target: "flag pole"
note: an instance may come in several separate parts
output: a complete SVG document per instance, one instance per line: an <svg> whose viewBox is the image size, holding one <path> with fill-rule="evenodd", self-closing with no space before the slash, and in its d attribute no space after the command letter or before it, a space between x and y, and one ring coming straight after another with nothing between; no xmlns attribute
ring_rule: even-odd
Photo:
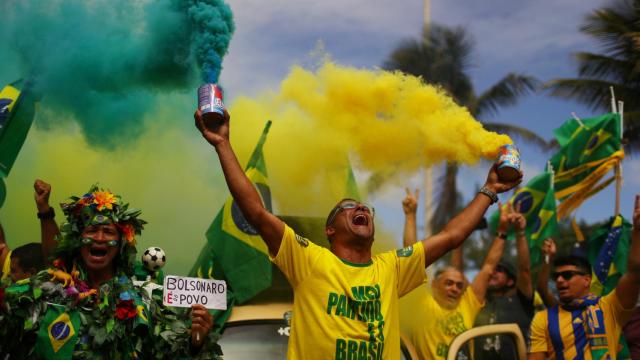
<svg viewBox="0 0 640 360"><path fill-rule="evenodd" d="M553 167L551 163L551 161L547 161L547 168L546 170L551 173L551 188L554 188L555 179L555 175ZM550 265L550 256L549 254L545 254L544 259L544 263L548 265L549 263ZM572 113L576 119L581 125L582 127L582 124L577 116L576 117L574 113ZM555 216L557 217L557 212Z"/></svg>
<svg viewBox="0 0 640 360"><path fill-rule="evenodd" d="M622 172L621 161L619 161L616 166L615 171L616 186L615 213L616 218L620 213L620 203L622 180ZM623 124L623 105L624 105L622 101L618 101L618 105L617 109L620 116L620 134L622 140L623 134L624 129ZM621 141L621 148L623 146ZM614 101L612 98L612 103Z"/></svg>

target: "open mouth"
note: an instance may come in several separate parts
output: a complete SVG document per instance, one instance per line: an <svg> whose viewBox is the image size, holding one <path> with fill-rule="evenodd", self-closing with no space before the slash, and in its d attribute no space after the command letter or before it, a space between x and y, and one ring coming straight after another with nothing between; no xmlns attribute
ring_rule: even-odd
<svg viewBox="0 0 640 360"><path fill-rule="evenodd" d="M107 250L102 248L93 248L93 246L90 250L90 252L91 256L96 257L103 257L107 255Z"/></svg>
<svg viewBox="0 0 640 360"><path fill-rule="evenodd" d="M355 225L364 226L368 225L368 219L366 215L362 214L358 214L353 217L352 222Z"/></svg>

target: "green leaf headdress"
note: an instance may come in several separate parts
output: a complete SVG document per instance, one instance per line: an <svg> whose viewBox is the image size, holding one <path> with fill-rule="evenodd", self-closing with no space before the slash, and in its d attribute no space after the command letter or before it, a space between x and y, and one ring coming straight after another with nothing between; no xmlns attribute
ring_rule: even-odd
<svg viewBox="0 0 640 360"><path fill-rule="evenodd" d="M81 197L74 196L70 197L68 202L61 204L62 210L66 217L66 222L61 226L59 242L55 252L55 257L70 258L75 258L83 245L82 233L85 227L92 225L115 224L121 236L117 261L118 270L122 270L128 273L132 273L136 252L136 234L140 235L146 221L138 218L141 213L139 209L129 208L129 204L123 202L120 196L93 185L86 194Z"/></svg>

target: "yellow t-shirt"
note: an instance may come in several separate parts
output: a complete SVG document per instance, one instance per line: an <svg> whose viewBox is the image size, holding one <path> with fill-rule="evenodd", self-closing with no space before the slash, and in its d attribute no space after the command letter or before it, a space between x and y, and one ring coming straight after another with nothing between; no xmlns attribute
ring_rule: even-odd
<svg viewBox="0 0 640 360"><path fill-rule="evenodd" d="M0 279L1 280L6 278L10 275L11 267L11 251L9 251L6 255L4 262L2 265L2 273Z"/></svg>
<svg viewBox="0 0 640 360"><path fill-rule="evenodd" d="M292 321L287 358L295 359L400 359L400 339L398 298L424 282L426 278L424 249L421 243L406 248L377 255L367 264L353 264L340 259L327 249L319 246L296 234L290 227L286 226L279 252L272 260L287 277L294 290L294 301Z"/></svg>
<svg viewBox="0 0 640 360"><path fill-rule="evenodd" d="M612 360L616 360L618 342L622 328L631 315L633 309L624 309L620 303L614 289L611 293L599 299L598 304L603 314L606 336L608 350ZM543 352L551 359L556 359L554 348L549 332L548 309L536 313L534 317L531 326L530 353ZM564 359L572 359L577 358L577 352L573 330L574 322L570 311L559 308L558 313L558 326L562 339ZM585 341L581 349L585 360L591 360L592 358L588 341ZM584 313L582 319L588 319Z"/></svg>
<svg viewBox="0 0 640 360"><path fill-rule="evenodd" d="M411 338L420 359L445 359L447 355L448 349L450 344L457 335L467 330L472 328L476 317L484 305L476 296L470 286L467 286L463 294L457 307L453 309L447 309L439 305L431 293L427 291L425 286L418 290L421 294L420 300L415 313L419 320L414 322L411 331Z"/></svg>

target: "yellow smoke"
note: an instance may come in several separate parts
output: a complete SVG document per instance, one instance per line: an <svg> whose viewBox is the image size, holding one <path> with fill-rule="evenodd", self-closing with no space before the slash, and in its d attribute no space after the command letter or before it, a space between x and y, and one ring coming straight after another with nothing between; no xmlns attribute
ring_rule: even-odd
<svg viewBox="0 0 640 360"><path fill-rule="evenodd" d="M278 92L265 93L253 99L241 97L230 103L232 143L244 167L268 118L274 121L265 146L265 157L276 214L325 217L335 202L345 195L346 176L349 162L363 174L394 168L396 180L412 174L421 166L446 160L473 163L481 157L492 159L498 147L510 141L507 137L488 132L463 109L436 88L422 83L416 78L387 72L360 70L327 63L314 73L296 66L282 83ZM10 247L39 240L39 223L35 215L32 183L37 178L45 179L53 185L51 200L58 214L56 219L60 224L63 219L58 204L71 195L81 195L96 181L120 195L133 206L143 210L143 218L149 222L138 244L139 252L150 246L161 246L168 254L167 274L187 274L205 242L204 233L227 198L228 192L213 148L203 140L193 126L194 93L158 95L147 114L145 131L136 142L127 142L115 151L98 150L84 140L80 130L66 114L53 114L60 119L56 127L45 130L35 127L31 132L7 180L7 199L0 213ZM383 219L377 219L376 251L388 250L398 245L392 239L401 236L383 231ZM45 101L37 110L36 120L48 111Z"/></svg>
<svg viewBox="0 0 640 360"><path fill-rule="evenodd" d="M281 186L282 191L274 197L282 210L298 213L309 208L309 204L320 205L324 208L330 207L342 194L326 190L344 187L348 154L356 168L371 172L385 172L392 166L396 177L412 174L422 166L448 161L472 164L483 158L494 160L499 146L513 142L506 136L487 131L469 113L466 108L458 106L439 88L425 84L418 78L397 73L356 69L325 62L315 73L296 66L282 82L278 93L266 93L254 99L240 98L231 105L233 142L238 140L237 129L258 128L267 118L274 121L265 149L271 181Z"/></svg>

